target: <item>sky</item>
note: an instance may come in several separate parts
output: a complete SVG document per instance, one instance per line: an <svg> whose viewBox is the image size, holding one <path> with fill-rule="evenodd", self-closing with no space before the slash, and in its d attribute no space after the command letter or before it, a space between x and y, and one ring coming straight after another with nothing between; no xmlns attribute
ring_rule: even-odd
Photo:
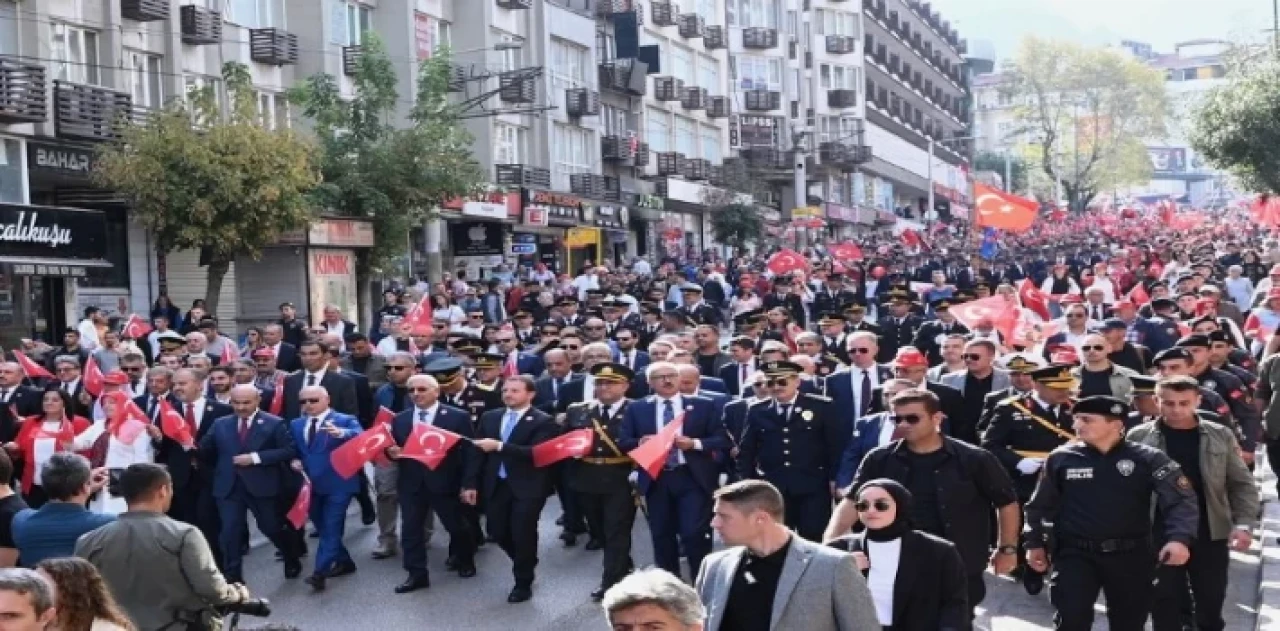
<svg viewBox="0 0 1280 631"><path fill-rule="evenodd" d="M1152 44L1157 52L1171 53L1176 42L1198 39L1223 39L1231 41L1254 41L1268 37L1272 18L1272 2L1265 0L931 0L934 8L959 31L962 38L987 40L994 44L997 59L1009 58L1015 54L1019 41L1026 35L1066 39L1094 45L1118 44L1121 39L1135 40Z"/></svg>

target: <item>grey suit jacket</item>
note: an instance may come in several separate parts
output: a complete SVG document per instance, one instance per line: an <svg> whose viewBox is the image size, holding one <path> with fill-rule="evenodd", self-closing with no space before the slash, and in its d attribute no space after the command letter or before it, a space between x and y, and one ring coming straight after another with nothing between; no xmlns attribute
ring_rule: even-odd
<svg viewBox="0 0 1280 631"><path fill-rule="evenodd" d="M949 386L957 390L963 395L965 388L965 383L967 376L967 371L955 371L944 375L937 381L943 385ZM1006 370L998 368L993 368L992 391L993 392L1011 387L1009 374Z"/></svg>
<svg viewBox="0 0 1280 631"><path fill-rule="evenodd" d="M881 628L870 592L863 577L848 554L807 541L793 534L774 598L769 629L777 631L867 631ZM713 553L703 561L695 584L702 601L708 610L707 631L732 631L720 628L734 576L746 549L740 546Z"/></svg>

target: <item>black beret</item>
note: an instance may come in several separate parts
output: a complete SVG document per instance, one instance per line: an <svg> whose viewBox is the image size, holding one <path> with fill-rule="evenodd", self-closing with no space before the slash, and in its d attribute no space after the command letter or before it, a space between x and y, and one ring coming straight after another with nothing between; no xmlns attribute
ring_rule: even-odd
<svg viewBox="0 0 1280 631"><path fill-rule="evenodd" d="M1208 336L1204 334L1193 333L1185 336L1180 339L1175 343L1175 347L1184 348L1198 347L1203 348L1210 348L1210 340Z"/></svg>
<svg viewBox="0 0 1280 631"><path fill-rule="evenodd" d="M1153 359L1153 363L1157 365L1165 361L1182 359L1191 362L1193 358L1190 352L1184 348L1180 347L1173 347L1162 351L1156 354Z"/></svg>
<svg viewBox="0 0 1280 631"><path fill-rule="evenodd" d="M1095 414L1118 420L1125 420L1130 414L1130 406L1125 402L1117 398L1108 396L1091 396L1078 400L1072 407L1072 414Z"/></svg>

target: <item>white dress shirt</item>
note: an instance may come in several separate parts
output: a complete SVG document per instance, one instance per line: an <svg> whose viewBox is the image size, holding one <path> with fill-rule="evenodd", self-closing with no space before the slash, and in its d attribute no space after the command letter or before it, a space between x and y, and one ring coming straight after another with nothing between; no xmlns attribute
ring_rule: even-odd
<svg viewBox="0 0 1280 631"><path fill-rule="evenodd" d="M314 383L310 385L321 386L323 378L327 371L327 367L315 372L311 372L303 371L303 379L302 383L303 387L307 387L311 382L310 377L314 376Z"/></svg>
<svg viewBox="0 0 1280 631"><path fill-rule="evenodd" d="M654 395L655 409L655 426L660 433L665 427L663 419L664 398L660 396ZM670 398L674 413L673 419L678 418L684 413L683 398L681 394L678 393ZM687 464L684 454L682 450L677 449L678 455L678 460L680 464ZM694 439L694 450L702 451L702 444L700 439ZM683 435L682 427L677 433L677 437Z"/></svg>
<svg viewBox="0 0 1280 631"><path fill-rule="evenodd" d="M854 412L861 410L870 408L870 402L866 402L865 408L864 403L861 399L862 394L861 389L864 373L868 375L870 379L870 383L872 394L880 384L879 377L879 371L875 365L865 370L853 364L850 368L852 390L855 407Z"/></svg>
<svg viewBox="0 0 1280 631"><path fill-rule="evenodd" d="M420 423L434 427L434 421L439 410L439 403L438 401L427 408L422 408L415 406L413 409L413 422ZM422 416L425 412L425 418Z"/></svg>

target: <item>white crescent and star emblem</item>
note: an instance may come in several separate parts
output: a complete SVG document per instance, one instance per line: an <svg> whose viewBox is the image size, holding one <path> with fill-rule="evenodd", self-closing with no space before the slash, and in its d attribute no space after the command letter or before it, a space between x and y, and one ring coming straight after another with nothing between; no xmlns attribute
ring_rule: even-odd
<svg viewBox="0 0 1280 631"><path fill-rule="evenodd" d="M424 454L429 456L434 455L439 451L443 451L443 447L445 442L445 437L437 432L428 431L423 433L419 438L419 443L423 450ZM438 439L438 445L434 446L430 445L433 439Z"/></svg>
<svg viewBox="0 0 1280 631"><path fill-rule="evenodd" d="M1015 208L1014 205L1006 201L998 195L990 194L985 194L978 197L976 201L976 205L980 214L990 216L998 213L1003 214L1011 214ZM997 210L993 210L988 207L984 207L985 203L984 200L989 198L994 199L998 205Z"/></svg>
<svg viewBox="0 0 1280 631"><path fill-rule="evenodd" d="M562 444L565 451L574 452L587 448L590 444L590 439L584 436L579 435L574 437Z"/></svg>
<svg viewBox="0 0 1280 631"><path fill-rule="evenodd" d="M383 443L387 441L387 437L381 433L373 436L369 442L361 446L358 453L365 454L382 447Z"/></svg>

